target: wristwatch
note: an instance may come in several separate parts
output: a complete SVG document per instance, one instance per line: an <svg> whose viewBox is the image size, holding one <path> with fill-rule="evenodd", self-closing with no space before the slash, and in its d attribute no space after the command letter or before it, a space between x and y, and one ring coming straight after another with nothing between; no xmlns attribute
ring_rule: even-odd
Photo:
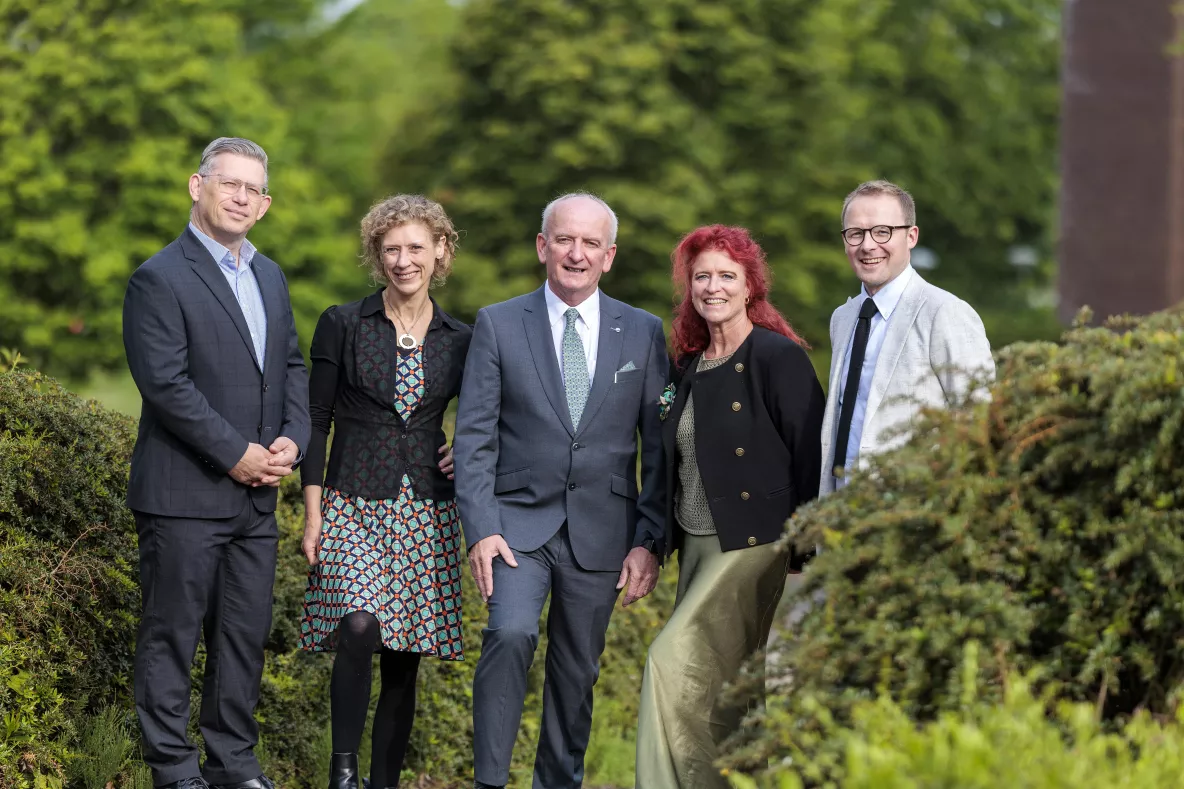
<svg viewBox="0 0 1184 789"><path fill-rule="evenodd" d="M641 546L651 553L657 556L660 552L658 545L655 539L651 537L647 537L641 544Z"/></svg>

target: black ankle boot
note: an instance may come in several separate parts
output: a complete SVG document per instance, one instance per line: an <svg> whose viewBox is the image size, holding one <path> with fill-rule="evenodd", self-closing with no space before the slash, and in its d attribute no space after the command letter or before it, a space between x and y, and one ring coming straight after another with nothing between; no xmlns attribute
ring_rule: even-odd
<svg viewBox="0 0 1184 789"><path fill-rule="evenodd" d="M358 773L358 757L356 753L332 753L328 789L360 789Z"/></svg>

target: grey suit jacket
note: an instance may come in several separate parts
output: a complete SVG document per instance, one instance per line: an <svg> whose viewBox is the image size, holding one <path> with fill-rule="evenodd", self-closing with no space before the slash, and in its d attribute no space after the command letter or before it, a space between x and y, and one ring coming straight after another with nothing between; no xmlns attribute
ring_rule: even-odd
<svg viewBox="0 0 1184 789"><path fill-rule="evenodd" d="M123 336L128 365L144 402L132 459L127 502L131 509L156 515L193 518L224 518L240 514L250 499L261 513L275 510L277 489L270 487L248 488L227 475L253 441L267 447L280 436L290 437L304 454L310 437L307 373L298 342L285 278L276 263L257 253L252 262L267 316L267 336L263 371L258 366L250 333L237 300L209 252L187 228L181 236L139 267L129 281L123 309Z"/></svg>
<svg viewBox="0 0 1184 789"><path fill-rule="evenodd" d="M983 323L971 306L950 293L926 282L915 271L890 319L872 379L860 442L859 461L907 442L909 425L924 406L947 406L961 401L975 376L993 378L995 368ZM823 471L820 486L820 496L836 490L833 467L843 361L858 318L860 299L853 298L833 312L830 324L832 353L827 401L822 432Z"/></svg>
<svg viewBox="0 0 1184 789"><path fill-rule="evenodd" d="M578 427L572 425L548 317L543 289L479 310L461 388L454 441L457 498L467 545L498 533L513 549L525 552L540 548L567 520L574 557L584 570L618 571L628 551L651 536L660 546L664 537L664 470L658 400L668 379L669 366L661 320L652 315L601 294L601 316L596 367L588 400ZM642 483L638 490L636 467L640 432ZM631 361L635 370L617 373Z"/></svg>

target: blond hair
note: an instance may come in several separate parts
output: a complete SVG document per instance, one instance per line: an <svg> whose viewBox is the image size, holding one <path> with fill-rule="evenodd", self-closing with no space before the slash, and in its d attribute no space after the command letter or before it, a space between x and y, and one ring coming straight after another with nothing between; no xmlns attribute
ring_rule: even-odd
<svg viewBox="0 0 1184 789"><path fill-rule="evenodd" d="M388 197L374 205L361 221L362 259L375 283L387 285L387 278L381 260L383 238L392 228L409 223L419 223L427 229L435 242L444 240L444 253L442 258L436 261L431 280L431 287L440 287L451 273L459 235L441 205L421 195L413 194L401 194Z"/></svg>
<svg viewBox="0 0 1184 789"><path fill-rule="evenodd" d="M845 227L845 216L850 205L857 197L886 195L894 197L898 200L904 214L905 224L912 226L916 225L916 212L914 200L908 192L899 186L886 180L874 180L861 184L847 196L843 204L841 215L841 225Z"/></svg>

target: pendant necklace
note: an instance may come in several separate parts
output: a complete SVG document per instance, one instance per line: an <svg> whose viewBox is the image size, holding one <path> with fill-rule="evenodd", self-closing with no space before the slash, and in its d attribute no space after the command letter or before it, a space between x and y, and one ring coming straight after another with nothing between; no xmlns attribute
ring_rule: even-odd
<svg viewBox="0 0 1184 789"><path fill-rule="evenodd" d="M386 300L384 294L384 302L391 312L397 330L401 331L397 338L397 345L404 350L412 350L416 348L418 344L417 340L410 332L410 331L399 326L399 322L396 311ZM430 303L430 299L427 299L413 321L409 324L404 325L412 327L416 325Z"/></svg>

